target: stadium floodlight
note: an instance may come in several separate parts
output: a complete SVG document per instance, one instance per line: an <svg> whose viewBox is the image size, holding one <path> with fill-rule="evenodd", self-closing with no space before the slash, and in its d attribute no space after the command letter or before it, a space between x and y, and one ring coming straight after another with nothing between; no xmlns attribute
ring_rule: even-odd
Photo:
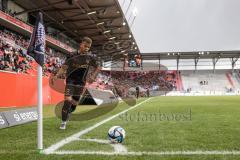
<svg viewBox="0 0 240 160"><path fill-rule="evenodd" d="M106 22L100 22L98 23L96 24L98 25L102 25Z"/></svg>
<svg viewBox="0 0 240 160"><path fill-rule="evenodd" d="M93 12L86 13L89 15L96 14L96 11L91 11Z"/></svg>
<svg viewBox="0 0 240 160"><path fill-rule="evenodd" d="M122 25L125 26L126 24L126 22L123 22Z"/></svg>
<svg viewBox="0 0 240 160"><path fill-rule="evenodd" d="M112 40L116 38L117 37L111 37L108 39Z"/></svg>
<svg viewBox="0 0 240 160"><path fill-rule="evenodd" d="M129 38L133 37L131 36L133 35L129 34Z"/></svg>
<svg viewBox="0 0 240 160"><path fill-rule="evenodd" d="M103 32L105 34L111 32L111 30L107 30Z"/></svg>

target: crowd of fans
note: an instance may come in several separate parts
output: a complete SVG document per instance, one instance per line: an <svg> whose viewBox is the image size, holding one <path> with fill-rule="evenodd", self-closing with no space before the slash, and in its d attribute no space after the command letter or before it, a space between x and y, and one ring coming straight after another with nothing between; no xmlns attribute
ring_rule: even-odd
<svg viewBox="0 0 240 160"><path fill-rule="evenodd" d="M4 41L1 38L0 43L0 70L3 70L13 72L17 72L28 73L28 70L32 69L32 64L31 66L32 60L32 58L26 56L21 49L16 49L9 44Z"/></svg>
<svg viewBox="0 0 240 160"><path fill-rule="evenodd" d="M159 71L141 72L133 72L113 71L103 71L99 74L98 75L97 79L98 87L101 88L105 88L113 90L115 89L118 95L122 97L127 97L131 92L135 93L135 88L138 87L145 91L149 90L151 91L155 90L156 91L170 91L174 89L176 89L176 76L175 72L168 72L164 71L158 72Z"/></svg>
<svg viewBox="0 0 240 160"><path fill-rule="evenodd" d="M29 38L25 37L14 32L6 29L2 27L0 30L0 70L10 71L24 73L34 73L36 70L33 59L30 56L26 55L26 50L29 44ZM44 67L43 66L44 74L46 76L55 71L64 63L66 58L64 54L53 49L47 47L46 50L45 59L46 63Z"/></svg>

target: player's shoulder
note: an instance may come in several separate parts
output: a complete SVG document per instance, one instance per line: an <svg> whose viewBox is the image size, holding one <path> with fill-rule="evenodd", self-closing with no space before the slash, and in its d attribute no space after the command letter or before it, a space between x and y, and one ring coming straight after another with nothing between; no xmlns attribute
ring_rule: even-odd
<svg viewBox="0 0 240 160"><path fill-rule="evenodd" d="M66 57L68 59L70 59L74 57L75 55L76 57L76 53L75 52L71 52L67 54Z"/></svg>
<svg viewBox="0 0 240 160"><path fill-rule="evenodd" d="M88 57L93 58L91 59L96 59L97 57L97 55L93 53L91 51L89 52L86 54L84 54Z"/></svg>

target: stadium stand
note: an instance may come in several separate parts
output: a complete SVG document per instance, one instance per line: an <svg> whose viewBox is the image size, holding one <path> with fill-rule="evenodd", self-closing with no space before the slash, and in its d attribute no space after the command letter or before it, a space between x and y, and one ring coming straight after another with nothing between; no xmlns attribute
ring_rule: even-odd
<svg viewBox="0 0 240 160"><path fill-rule="evenodd" d="M228 70L218 70L214 73L211 73L213 72L208 70L204 70L202 71L197 71L197 73L193 73L193 71L183 71L181 75L183 82L184 91L187 92L201 92L216 93L233 92L238 90L239 88L239 83L235 78L235 73L233 74Z"/></svg>
<svg viewBox="0 0 240 160"><path fill-rule="evenodd" d="M114 88L116 89L119 96L122 97L126 97L130 94L131 95L135 93L135 87L140 87L141 95L142 96L146 96L146 90L148 89L151 91L166 91L168 92L173 90L177 90L176 80L177 76L175 71L160 71L162 72L154 71L144 72L118 71L102 71L98 76L96 82L91 86L94 86L101 89L108 89L112 90Z"/></svg>

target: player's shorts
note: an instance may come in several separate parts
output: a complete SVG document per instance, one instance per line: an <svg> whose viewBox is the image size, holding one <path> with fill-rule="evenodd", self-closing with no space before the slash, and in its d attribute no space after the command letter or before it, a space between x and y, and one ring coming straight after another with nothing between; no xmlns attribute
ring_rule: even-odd
<svg viewBox="0 0 240 160"><path fill-rule="evenodd" d="M77 101L79 101L81 95L82 95L85 84L84 83L80 83L68 82L66 85L65 90L65 94L63 95L68 96L72 96L73 99Z"/></svg>

